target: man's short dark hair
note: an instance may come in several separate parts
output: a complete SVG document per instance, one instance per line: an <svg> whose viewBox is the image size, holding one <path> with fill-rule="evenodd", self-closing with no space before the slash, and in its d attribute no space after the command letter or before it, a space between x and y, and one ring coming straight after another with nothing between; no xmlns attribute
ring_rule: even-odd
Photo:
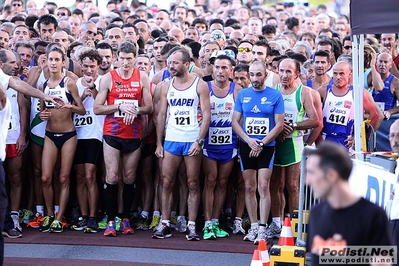
<svg viewBox="0 0 399 266"><path fill-rule="evenodd" d="M198 18L194 19L191 25L192 25L194 28L196 24L204 24L206 27L206 31L207 31L209 26L208 25L207 21L203 18Z"/></svg>
<svg viewBox="0 0 399 266"><path fill-rule="evenodd" d="M133 53L134 57L138 54L137 53L136 45L129 41L125 41L120 44L120 45L117 52L118 56L121 52L126 53Z"/></svg>
<svg viewBox="0 0 399 266"><path fill-rule="evenodd" d="M290 17L286 19L285 24L287 26L288 30L292 30L294 27L299 26L299 20L295 17Z"/></svg>
<svg viewBox="0 0 399 266"><path fill-rule="evenodd" d="M348 180L350 176L352 169L353 165L352 161L348 155L347 151L340 145L329 141L324 141L318 145L317 149L311 150L309 152L309 156L319 156L319 166L325 174L328 170L333 169L336 171L342 180Z"/></svg>
<svg viewBox="0 0 399 266"><path fill-rule="evenodd" d="M101 42L97 44L96 47L97 51L99 49L104 49L104 50L108 49L112 52L113 52L112 47L109 43L105 42Z"/></svg>
<svg viewBox="0 0 399 266"><path fill-rule="evenodd" d="M34 23L40 18L36 15L30 15L26 17L25 22L25 23L28 27L32 28L34 27Z"/></svg>
<svg viewBox="0 0 399 266"><path fill-rule="evenodd" d="M38 20L37 25L40 31L40 29L42 24L44 25L48 25L53 24L55 29L57 29L58 25L57 19L52 15L48 14L44 14L46 15L42 15Z"/></svg>
<svg viewBox="0 0 399 266"><path fill-rule="evenodd" d="M262 27L262 33L263 35L270 34L276 34L276 26L268 24L267 24L263 26Z"/></svg>
<svg viewBox="0 0 399 266"><path fill-rule="evenodd" d="M246 72L248 75L249 71L249 65L245 64L238 64L236 67L235 65L234 72Z"/></svg>
<svg viewBox="0 0 399 266"><path fill-rule="evenodd" d="M253 46L259 46L267 48L267 52L266 56L269 56L270 54L271 47L270 46L266 40L258 40L260 41L256 41Z"/></svg>
<svg viewBox="0 0 399 266"><path fill-rule="evenodd" d="M82 61L87 57L88 58L93 61L95 61L99 64L97 65L101 65L102 61L102 57L98 52L97 50L91 49L84 52L79 55L79 60Z"/></svg>
<svg viewBox="0 0 399 266"><path fill-rule="evenodd" d="M316 57L317 56L324 57L326 58L328 63L330 63L330 56L327 52L320 50L321 51L316 51L314 54L313 59L313 63Z"/></svg>

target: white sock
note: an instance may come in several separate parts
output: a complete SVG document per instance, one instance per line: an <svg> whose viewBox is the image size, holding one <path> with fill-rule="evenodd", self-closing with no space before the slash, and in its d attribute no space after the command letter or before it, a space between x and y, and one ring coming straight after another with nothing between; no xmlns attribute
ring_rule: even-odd
<svg viewBox="0 0 399 266"><path fill-rule="evenodd" d="M206 227L212 224L212 221L208 221L210 220L206 221L205 222L205 227Z"/></svg>
<svg viewBox="0 0 399 266"><path fill-rule="evenodd" d="M160 216L160 211L154 211L153 214L153 216Z"/></svg>
<svg viewBox="0 0 399 266"><path fill-rule="evenodd" d="M170 220L162 220L161 222L165 224L169 227L170 225Z"/></svg>
<svg viewBox="0 0 399 266"><path fill-rule="evenodd" d="M40 214L44 215L44 206L42 205L36 205L36 213L42 213Z"/></svg>
<svg viewBox="0 0 399 266"><path fill-rule="evenodd" d="M187 226L194 225L195 227L195 222L193 221L188 221L188 222Z"/></svg>
<svg viewBox="0 0 399 266"><path fill-rule="evenodd" d="M251 228L258 228L258 223L257 222L255 223L251 223Z"/></svg>
<svg viewBox="0 0 399 266"><path fill-rule="evenodd" d="M176 216L177 212L175 211L171 211L170 213L170 217Z"/></svg>
<svg viewBox="0 0 399 266"><path fill-rule="evenodd" d="M281 228L281 222L280 217L273 217L272 220L277 226Z"/></svg>
<svg viewBox="0 0 399 266"><path fill-rule="evenodd" d="M54 207L54 211L56 215L59 211L59 205L55 205Z"/></svg>
<svg viewBox="0 0 399 266"><path fill-rule="evenodd" d="M217 222L218 224L219 220L216 218L212 218L211 221L213 223Z"/></svg>
<svg viewBox="0 0 399 266"><path fill-rule="evenodd" d="M242 218L240 217L235 217L235 221L236 220L242 221Z"/></svg>
<svg viewBox="0 0 399 266"><path fill-rule="evenodd" d="M185 216L178 216L177 220L180 220L178 221L185 219Z"/></svg>
<svg viewBox="0 0 399 266"><path fill-rule="evenodd" d="M148 214L150 214L146 211L142 211L141 214L143 217L148 218Z"/></svg>

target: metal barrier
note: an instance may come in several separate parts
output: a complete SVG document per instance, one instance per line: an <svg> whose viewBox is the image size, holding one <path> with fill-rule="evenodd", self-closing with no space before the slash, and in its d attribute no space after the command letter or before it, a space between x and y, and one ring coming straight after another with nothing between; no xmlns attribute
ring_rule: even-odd
<svg viewBox="0 0 399 266"><path fill-rule="evenodd" d="M305 146L301 156L300 171L299 197L298 212L298 227L297 225L298 230L297 241L296 246L305 246L306 244L305 239L303 239L303 233L308 231L306 229L307 225L304 221L304 212L309 211L312 206L316 204L320 200L316 200L312 195L312 191L311 188L306 186L305 182L306 174L306 161L308 154L310 150L314 150L315 148L311 146Z"/></svg>

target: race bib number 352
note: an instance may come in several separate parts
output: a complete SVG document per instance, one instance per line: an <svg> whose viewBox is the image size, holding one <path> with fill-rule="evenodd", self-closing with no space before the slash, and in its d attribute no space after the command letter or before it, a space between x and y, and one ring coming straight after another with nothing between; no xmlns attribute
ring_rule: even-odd
<svg viewBox="0 0 399 266"><path fill-rule="evenodd" d="M259 118L249 117L246 119L245 126L245 130L248 135L263 136L267 135L269 132L269 118Z"/></svg>

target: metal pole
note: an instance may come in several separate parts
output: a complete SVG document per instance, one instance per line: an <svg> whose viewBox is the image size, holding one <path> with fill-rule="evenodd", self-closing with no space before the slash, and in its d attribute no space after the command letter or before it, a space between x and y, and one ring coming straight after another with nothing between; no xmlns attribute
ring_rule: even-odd
<svg viewBox="0 0 399 266"><path fill-rule="evenodd" d="M306 146L303 150L301 157L300 170L300 179L299 196L298 217L298 231L297 242L297 246L304 246L304 240L302 239L303 225L303 217L304 205L305 197L304 192L305 188L306 166L306 161L309 151L313 150L316 148L310 146Z"/></svg>

